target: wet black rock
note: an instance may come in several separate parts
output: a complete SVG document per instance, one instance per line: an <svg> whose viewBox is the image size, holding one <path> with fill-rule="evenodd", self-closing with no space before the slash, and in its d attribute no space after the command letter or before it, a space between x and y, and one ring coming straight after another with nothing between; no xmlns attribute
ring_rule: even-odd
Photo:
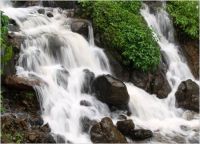
<svg viewBox="0 0 200 144"><path fill-rule="evenodd" d="M127 140L126 139L121 133L113 124L112 120L110 118L106 117L102 119L101 122L98 123L94 125L91 129L90 133L91 137L91 141L95 143L127 143Z"/></svg>
<svg viewBox="0 0 200 144"><path fill-rule="evenodd" d="M15 32L19 32L20 30L20 28L14 19L9 18L9 22L8 27L9 31Z"/></svg>
<svg viewBox="0 0 200 144"><path fill-rule="evenodd" d="M114 107L118 109L126 110L128 109L129 95L127 91L126 85L121 81L118 79L117 79L110 75L103 75L96 77L92 84L92 90L95 94L97 98L98 99L103 102L107 104L110 108L112 108Z"/></svg>
<svg viewBox="0 0 200 144"><path fill-rule="evenodd" d="M88 29L89 21L84 19L72 19L71 25L71 29L72 31L80 34L86 38L87 40L88 36Z"/></svg>
<svg viewBox="0 0 200 144"><path fill-rule="evenodd" d="M154 74L151 83L150 81L150 85L149 92L152 94L156 94L158 98L166 98L171 91L171 88L167 80L166 75L164 72L160 71L158 71L158 72Z"/></svg>
<svg viewBox="0 0 200 144"><path fill-rule="evenodd" d="M95 77L95 74L89 70L87 69L85 69L83 70L84 74L84 81L82 85L81 92L84 93L90 93L91 91L91 86L93 81Z"/></svg>
<svg viewBox="0 0 200 144"><path fill-rule="evenodd" d="M126 120L122 121L118 121L117 124L116 123L118 129L123 135L128 136L132 135L132 134L134 131L135 126L132 120Z"/></svg>
<svg viewBox="0 0 200 144"><path fill-rule="evenodd" d="M45 10L43 9L38 9L38 13L43 14L45 13Z"/></svg>
<svg viewBox="0 0 200 144"><path fill-rule="evenodd" d="M81 100L80 103L80 105L84 106L88 106L87 107L92 105L89 101L85 100Z"/></svg>
<svg viewBox="0 0 200 144"><path fill-rule="evenodd" d="M49 11L46 15L51 18L52 16L53 18L53 14L50 12Z"/></svg>
<svg viewBox="0 0 200 144"><path fill-rule="evenodd" d="M184 81L179 85L178 89L175 94L176 98L176 103L177 107L178 107L190 110L197 112L199 112L199 88L198 84L197 84L193 81L190 79L185 81Z"/></svg>
<svg viewBox="0 0 200 144"><path fill-rule="evenodd" d="M151 94L156 94L158 98L166 98L171 91L171 88L167 80L166 75L167 68L168 66L166 61L165 63L165 59L163 55L162 60L159 66L155 71L151 71L145 72L135 69L131 69L131 68L122 64L122 58L121 58L119 53L115 52L112 51L107 48L105 51L110 63L112 71L116 77L117 77L122 80L127 82L131 82L138 87L141 88ZM99 46L102 46L102 44L99 44Z"/></svg>
<svg viewBox="0 0 200 144"><path fill-rule="evenodd" d="M136 140L145 140L143 139L151 138L153 135L152 131L143 129L137 129L136 131L135 129L131 136L131 139Z"/></svg>

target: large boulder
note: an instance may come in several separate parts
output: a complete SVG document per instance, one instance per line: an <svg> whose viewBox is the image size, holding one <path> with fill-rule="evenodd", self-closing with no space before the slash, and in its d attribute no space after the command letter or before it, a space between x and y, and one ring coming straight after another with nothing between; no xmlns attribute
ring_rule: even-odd
<svg viewBox="0 0 200 144"><path fill-rule="evenodd" d="M118 121L117 123L117 127L120 132L124 135L132 139L133 140L142 140L152 137L153 135L152 131L143 129L135 129L135 126L132 120L125 120L121 121Z"/></svg>
<svg viewBox="0 0 200 144"><path fill-rule="evenodd" d="M190 110L197 112L199 112L199 88L198 84L197 84L193 81L190 79L189 80L183 81L179 86L175 94L176 98L176 103L177 107L178 107Z"/></svg>
<svg viewBox="0 0 200 144"><path fill-rule="evenodd" d="M171 91L171 88L166 77L166 73L167 71L168 65L165 59L165 55L166 54L162 53L162 60L159 65L158 68L153 71L150 71L146 72L128 67L123 64L123 60L120 55L120 54L107 48L105 51L110 63L111 69L114 75L122 81L131 82L136 86L143 89L144 90L151 94L157 94L155 95L159 98L166 98ZM100 48L102 46L100 42L99 41L100 45L99 43Z"/></svg>
<svg viewBox="0 0 200 144"><path fill-rule="evenodd" d="M135 126L132 120L124 120L122 121L118 121L116 125L118 129L123 135L127 136L131 135L132 132L133 134Z"/></svg>
<svg viewBox="0 0 200 144"><path fill-rule="evenodd" d="M171 91L171 88L166 77L166 74L164 72L160 71L159 70L156 74L155 72L155 76L154 74L153 77L150 83L150 87L147 91L151 93L152 94L156 94L158 98L166 98Z"/></svg>
<svg viewBox="0 0 200 144"><path fill-rule="evenodd" d="M117 129L113 124L112 120L110 118L106 117L102 119L100 123L95 124L91 129L90 133L91 137L91 141L95 143L127 143L127 141L125 137L121 134L121 132L117 130Z"/></svg>
<svg viewBox="0 0 200 144"><path fill-rule="evenodd" d="M70 27L71 25L71 30L74 32L81 34L83 36L87 39L88 39L89 33L88 27L90 24L91 23L87 20L83 19L72 19L71 22Z"/></svg>
<svg viewBox="0 0 200 144"><path fill-rule="evenodd" d="M107 75L103 75L99 76L95 79L94 80L92 84L92 90L95 94L97 98L98 99L103 102L107 104L110 108L115 107L119 109L126 110L128 109L129 95L127 91L126 85L121 81L115 78L108 74Z"/></svg>

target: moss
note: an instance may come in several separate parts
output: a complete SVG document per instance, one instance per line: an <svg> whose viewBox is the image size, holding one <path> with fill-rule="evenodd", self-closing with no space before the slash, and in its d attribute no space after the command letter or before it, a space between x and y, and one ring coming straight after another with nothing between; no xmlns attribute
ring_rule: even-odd
<svg viewBox="0 0 200 144"><path fill-rule="evenodd" d="M18 144L23 142L23 139L24 135L23 134L19 132L11 133L2 133L1 131L1 138L2 142L7 143L17 143Z"/></svg>
<svg viewBox="0 0 200 144"><path fill-rule="evenodd" d="M118 51L123 58L123 63L134 68L145 71L156 68L155 67L159 64L160 60L160 53L159 48L156 41L152 36L152 31L148 27L146 23L140 13L141 2L137 1L123 1L119 2L107 1L106 2L102 1L91 2L85 1L87 2L80 2L81 8L81 13L83 17L89 18L92 20L95 31L100 34L101 41L105 47L108 47Z"/></svg>
<svg viewBox="0 0 200 144"><path fill-rule="evenodd" d="M3 13L4 12L0 11L1 19L1 32L0 36L1 52L1 74L3 74L3 69L4 65L6 65L8 61L12 58L13 54L13 49L11 45L9 44L8 39L8 28L9 18L7 16L3 15Z"/></svg>

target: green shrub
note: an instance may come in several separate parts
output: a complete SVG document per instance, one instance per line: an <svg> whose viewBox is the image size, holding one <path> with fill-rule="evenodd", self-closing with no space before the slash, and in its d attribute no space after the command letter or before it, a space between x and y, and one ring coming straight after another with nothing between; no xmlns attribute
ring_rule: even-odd
<svg viewBox="0 0 200 144"><path fill-rule="evenodd" d="M173 19L174 24L178 26L183 32L191 38L194 39L198 39L199 37L199 12L198 1L169 1L167 4L167 10L172 17Z"/></svg>
<svg viewBox="0 0 200 144"><path fill-rule="evenodd" d="M115 49L122 55L124 63L134 68L146 71L147 70L155 68L159 63L160 59L160 55L159 48L155 40L152 36L152 31L148 27L146 23L140 13L141 2L137 1L123 1L117 2L109 1L103 2L105 1L101 1L91 2L85 1L81 3L81 12L83 16L91 19L92 20L95 31L101 35L101 40L105 46L110 48Z"/></svg>
<svg viewBox="0 0 200 144"><path fill-rule="evenodd" d="M8 33L8 28L9 18L7 16L3 15L3 13L4 12L0 11L1 17L1 31L0 36L1 52L1 74L3 70L2 69L5 64L7 64L7 62L11 59L13 55L13 51L12 46L8 43L7 39Z"/></svg>

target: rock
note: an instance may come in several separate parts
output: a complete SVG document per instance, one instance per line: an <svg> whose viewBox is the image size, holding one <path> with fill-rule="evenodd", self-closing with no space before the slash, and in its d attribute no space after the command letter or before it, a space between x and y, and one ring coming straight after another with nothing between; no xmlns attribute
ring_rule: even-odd
<svg viewBox="0 0 200 144"><path fill-rule="evenodd" d="M142 140L152 137L153 135L152 131L143 129L139 129L135 130L135 128L134 130L135 126L132 120L125 120L123 121L118 121L116 125L117 125L117 129L124 135L132 139L133 140Z"/></svg>
<svg viewBox="0 0 200 144"><path fill-rule="evenodd" d="M8 33L8 38L9 44L10 42L14 49L14 52L19 52L20 50L21 45L23 42L25 38L25 37L21 35L16 35L14 32L18 31L16 32L20 31L19 30L18 26L11 25L13 26L8 28L10 29L9 30L13 31L10 33Z"/></svg>
<svg viewBox="0 0 200 144"><path fill-rule="evenodd" d="M76 4L76 2L74 1L42 1L43 6L46 7L58 7L64 9L71 9L75 8Z"/></svg>
<svg viewBox="0 0 200 144"><path fill-rule="evenodd" d="M117 129L124 135L126 136L130 136L134 131L135 126L132 120L125 120L123 121L118 121L116 125L117 125Z"/></svg>
<svg viewBox="0 0 200 144"><path fill-rule="evenodd" d="M85 100L81 100L80 103L80 105L84 106L88 106L87 107L92 105L89 101Z"/></svg>
<svg viewBox="0 0 200 144"><path fill-rule="evenodd" d="M53 18L53 14L50 12L49 11L46 15L51 18L52 16Z"/></svg>
<svg viewBox="0 0 200 144"><path fill-rule="evenodd" d="M42 126L44 122L42 118L40 116L39 118L31 119L30 122L31 126Z"/></svg>
<svg viewBox="0 0 200 144"><path fill-rule="evenodd" d="M28 141L28 142L35 143L55 143L55 141L51 135L49 134L44 133L39 131L40 130L33 130L31 131L27 133L26 132L26 137Z"/></svg>
<svg viewBox="0 0 200 144"><path fill-rule="evenodd" d="M135 140L143 140L149 138L151 138L153 135L152 131L143 129L137 129L136 131L135 129L131 136L132 139Z"/></svg>
<svg viewBox="0 0 200 144"><path fill-rule="evenodd" d="M8 27L9 31L15 32L19 32L20 30L20 29L15 20L10 18L9 21Z"/></svg>
<svg viewBox="0 0 200 144"><path fill-rule="evenodd" d="M196 79L199 79L199 41L197 40L191 40L185 39L187 40L180 40L181 47L186 58L188 63L188 67L189 66L192 73Z"/></svg>
<svg viewBox="0 0 200 144"><path fill-rule="evenodd" d="M85 69L83 70L84 74L84 81L82 85L81 92L84 93L91 93L91 86L93 81L95 77L95 74L89 70L87 69Z"/></svg>
<svg viewBox="0 0 200 144"><path fill-rule="evenodd" d="M97 98L98 99L103 102L107 104L110 107L114 106L115 107L119 109L126 110L128 109L129 96L127 90L126 85L121 81L115 78L108 74L109 75L103 75L96 77L92 84L92 90L95 94Z"/></svg>
<svg viewBox="0 0 200 144"><path fill-rule="evenodd" d="M35 142L37 137L37 134L35 133L29 133L28 138L30 141L31 142Z"/></svg>
<svg viewBox="0 0 200 144"><path fill-rule="evenodd" d="M130 72L129 68L123 65L122 63L122 59L120 55L117 51L113 50L109 50L108 48L104 50L104 51L106 55L109 60L110 65L112 73L113 73L113 75L120 79L120 80L128 82L129 80L130 82ZM100 43L100 40L97 40L96 35L98 34L95 34L95 44L97 44L97 46L101 47L105 47Z"/></svg>
<svg viewBox="0 0 200 144"><path fill-rule="evenodd" d="M166 75L165 73L160 71L160 72L155 73L155 75L153 75L152 81L150 83L150 87L148 91L152 94L156 94L158 98L166 98L171 91L171 88L167 80Z"/></svg>
<svg viewBox="0 0 200 144"><path fill-rule="evenodd" d="M190 110L197 112L199 112L199 88L198 84L197 84L193 81L190 79L189 80L183 81L179 86L175 94L176 98L176 103L177 107L178 107Z"/></svg>
<svg viewBox="0 0 200 144"><path fill-rule="evenodd" d="M7 75L4 81L4 84L8 87L15 89L22 90L33 90L33 86L39 85L42 83L38 80L30 80L26 78L19 77L15 75L9 75L8 77Z"/></svg>
<svg viewBox="0 0 200 144"><path fill-rule="evenodd" d="M11 1L13 6L16 7L24 7L35 6L40 4L40 1L34 0L36 1L32 0L34 1L22 1L14 0L12 1Z"/></svg>
<svg viewBox="0 0 200 144"><path fill-rule="evenodd" d="M88 133L90 129L93 125L97 124L97 121L96 120L92 120L87 117L83 117L82 119L81 117L82 131Z"/></svg>
<svg viewBox="0 0 200 144"><path fill-rule="evenodd" d="M166 75L167 68L168 66L164 56L162 56L162 60L159 66L155 71L151 71L145 72L139 70L133 69L122 64L122 59L120 55L120 54L115 51L114 52L110 50L107 48L105 51L107 56L109 60L110 66L111 64L111 69L115 76L124 81L131 82L138 87L139 87L151 94L156 94L158 98L166 98L171 91L171 88L167 80ZM99 46L102 46L100 43Z"/></svg>
<svg viewBox="0 0 200 144"><path fill-rule="evenodd" d="M166 98L171 91L171 88L166 77L166 69L167 65L162 61L160 65L159 66L156 71L152 72L142 72L137 70L133 70L132 73L132 77L131 75L130 81L134 83L134 85L143 89L149 93L152 94L156 94L158 98Z"/></svg>
<svg viewBox="0 0 200 144"><path fill-rule="evenodd" d="M45 12L45 10L43 9L38 9L38 13L40 14L44 14Z"/></svg>
<svg viewBox="0 0 200 144"><path fill-rule="evenodd" d="M10 131L15 132L17 129L22 131L23 129L23 131L28 130L29 127L26 119L15 118L17 117L11 114L7 114L9 115L2 116L1 119L1 127L3 132L5 132Z"/></svg>
<svg viewBox="0 0 200 144"><path fill-rule="evenodd" d="M91 141L94 143L127 143L127 141L125 137L121 134L113 124L112 120L110 118L106 117L102 119L100 123L95 124L91 129L90 133L91 137Z"/></svg>
<svg viewBox="0 0 200 144"><path fill-rule="evenodd" d="M48 134L43 138L42 143L56 143L56 142L51 134ZM40 143L42 142L37 142Z"/></svg>
<svg viewBox="0 0 200 144"><path fill-rule="evenodd" d="M86 38L87 40L88 36L88 29L89 21L88 20L80 19L72 19L71 28L72 31L80 34Z"/></svg>
<svg viewBox="0 0 200 144"><path fill-rule="evenodd" d="M50 133L51 130L48 123L46 123L46 124L40 127L40 129L41 131L46 133Z"/></svg>

